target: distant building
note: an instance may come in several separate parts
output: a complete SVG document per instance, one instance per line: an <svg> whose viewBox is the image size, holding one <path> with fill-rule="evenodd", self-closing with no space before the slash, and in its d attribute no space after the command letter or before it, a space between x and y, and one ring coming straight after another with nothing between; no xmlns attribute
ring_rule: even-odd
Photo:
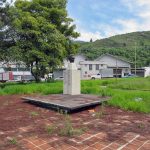
<svg viewBox="0 0 150 150"><path fill-rule="evenodd" d="M0 72L6 72L11 71L13 75L14 80L33 80L34 78L31 73L30 68L27 68L23 62L18 62L20 63L14 62L0 62Z"/></svg>
<svg viewBox="0 0 150 150"><path fill-rule="evenodd" d="M123 77L131 73L131 64L130 62L120 58L119 57L108 54L105 54L95 60L91 61L89 61L82 55L76 55L75 58L75 62L77 66L77 68L81 70L81 79L88 79L93 75L95 75L99 73L101 74L102 78L119 77ZM54 71L54 78L57 78L63 76L63 69L64 71L67 67L67 60L64 61L64 66L61 68Z"/></svg>
<svg viewBox="0 0 150 150"><path fill-rule="evenodd" d="M106 69L107 69L107 64L102 63L104 62L96 61L81 61L80 64L81 73L81 77L82 79L86 79L87 77L87 79L91 77L93 75L97 74L101 72L101 70Z"/></svg>
<svg viewBox="0 0 150 150"><path fill-rule="evenodd" d="M81 79L90 79L91 76L100 73L102 77L102 78L119 77L123 77L129 74L131 74L131 64L130 62L120 58L119 57L108 54L105 54L92 61L87 60L87 59L85 56L81 55L76 55L75 58L75 62L77 66L78 69L81 70ZM24 64L23 62L18 63L16 62L8 62L10 63L1 62L0 65L0 72L4 72L11 71L13 72L14 80L30 80L34 79L34 78L31 73L30 68L27 68ZM69 61L65 59L64 61L64 65L60 68L56 69L53 73L53 77L56 78L63 77L63 71L67 68L68 62ZM145 74L149 74L147 72L147 70Z"/></svg>
<svg viewBox="0 0 150 150"><path fill-rule="evenodd" d="M141 68L137 68L136 71L136 75L140 77L149 77L150 75L150 67L145 67ZM134 74L135 74L135 69L133 69L135 68L131 69L131 73Z"/></svg>
<svg viewBox="0 0 150 150"><path fill-rule="evenodd" d="M128 61L123 59L116 56L114 56L109 54L105 54L96 59L96 61L98 61L102 62L107 65L107 68L111 68L113 71L113 77L123 77L131 73L131 62Z"/></svg>

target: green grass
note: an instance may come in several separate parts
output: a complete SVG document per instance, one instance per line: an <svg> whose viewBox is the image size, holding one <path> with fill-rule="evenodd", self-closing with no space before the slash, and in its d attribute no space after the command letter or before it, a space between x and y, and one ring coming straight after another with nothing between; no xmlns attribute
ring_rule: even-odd
<svg viewBox="0 0 150 150"><path fill-rule="evenodd" d="M111 96L111 98L108 102L108 106L109 105L117 107L127 110L131 110L137 112L150 113L150 78L125 78L123 79L110 79L94 80L90 80L82 81L81 84L81 92L84 94L92 94L104 96ZM44 95L51 94L59 94L63 92L63 85L62 81L56 81L58 82L48 83L30 83L22 84L16 83L10 84L12 83L1 84L0 87L0 95L5 95L22 94L26 94L39 93Z"/></svg>
<svg viewBox="0 0 150 150"><path fill-rule="evenodd" d="M13 138L9 140L10 144L15 145L17 144L17 140L14 138Z"/></svg>
<svg viewBox="0 0 150 150"><path fill-rule="evenodd" d="M138 112L150 113L150 91L139 91L123 90L114 90L110 91L112 92L112 97L110 101L108 101L108 103L109 105L125 109L125 110L129 110L133 111ZM136 99L140 99L139 98L143 100L139 101L136 101Z"/></svg>
<svg viewBox="0 0 150 150"><path fill-rule="evenodd" d="M0 89L0 95L6 95L21 94L27 94L40 93L45 95L50 94L55 94L62 93L63 89L62 91L62 86L63 86L62 82L55 82L53 83L30 83L18 84L20 83L12 84L5 84L5 87L1 88Z"/></svg>
<svg viewBox="0 0 150 150"><path fill-rule="evenodd" d="M109 85L110 88L122 89L129 90L139 90L146 91L150 91L150 78L132 78L130 79L126 78L121 80L119 80L115 85L114 83L110 84Z"/></svg>
<svg viewBox="0 0 150 150"><path fill-rule="evenodd" d="M38 112L35 112L33 111L29 113L30 115L34 117L34 116L38 116L39 115Z"/></svg>

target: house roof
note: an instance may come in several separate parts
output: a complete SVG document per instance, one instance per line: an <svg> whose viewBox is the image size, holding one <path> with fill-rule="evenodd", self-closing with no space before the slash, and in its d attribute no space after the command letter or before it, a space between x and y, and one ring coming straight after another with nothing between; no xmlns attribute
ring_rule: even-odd
<svg viewBox="0 0 150 150"><path fill-rule="evenodd" d="M105 56L109 56L115 58L115 59L119 59L120 60L131 64L132 62L129 61L124 59L117 56L112 55L108 53L107 53L105 54L104 54L97 58L95 61L97 61L103 57Z"/></svg>
<svg viewBox="0 0 150 150"><path fill-rule="evenodd" d="M91 64L106 64L104 62L96 61L81 61L78 63L82 65Z"/></svg>

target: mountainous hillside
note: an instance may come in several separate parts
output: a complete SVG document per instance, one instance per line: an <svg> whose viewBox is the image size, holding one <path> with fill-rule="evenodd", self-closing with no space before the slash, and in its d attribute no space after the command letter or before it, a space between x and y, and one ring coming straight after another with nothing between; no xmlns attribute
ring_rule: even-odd
<svg viewBox="0 0 150 150"><path fill-rule="evenodd" d="M92 60L98 57L103 54L108 53L110 54L119 56L128 60L134 63L135 57L135 50L137 53L137 63L138 67L147 66L149 66L150 64L150 31L146 31L144 32L137 32L119 35L114 36L109 38L104 39L95 41L96 42L80 42L79 45L80 45L79 52L83 54L88 58Z"/></svg>

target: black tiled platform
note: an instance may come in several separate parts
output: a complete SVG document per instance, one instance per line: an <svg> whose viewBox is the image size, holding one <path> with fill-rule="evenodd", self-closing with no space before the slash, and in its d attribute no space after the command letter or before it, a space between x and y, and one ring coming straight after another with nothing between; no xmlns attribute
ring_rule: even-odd
<svg viewBox="0 0 150 150"><path fill-rule="evenodd" d="M23 99L34 104L36 104L40 106L55 109L61 109L65 111L70 112L80 109L92 106L95 106L101 104L102 102L107 100L109 98L104 98L99 96L91 95L82 94L80 95L71 95L55 94L56 95L40 96L25 97L21 98Z"/></svg>

